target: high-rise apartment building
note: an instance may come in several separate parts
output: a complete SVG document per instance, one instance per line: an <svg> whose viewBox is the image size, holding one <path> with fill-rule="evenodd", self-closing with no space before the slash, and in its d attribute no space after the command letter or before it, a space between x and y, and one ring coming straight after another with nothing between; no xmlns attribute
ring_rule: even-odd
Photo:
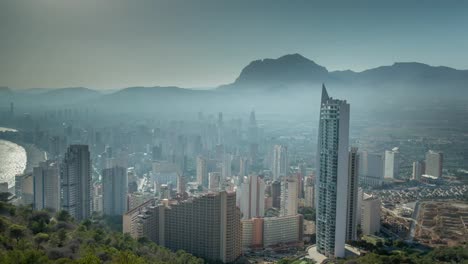
<svg viewBox="0 0 468 264"><path fill-rule="evenodd" d="M273 179L277 181L280 177L284 177L288 176L289 168L287 147L282 145L275 145L273 151L273 162L272 167Z"/></svg>
<svg viewBox="0 0 468 264"><path fill-rule="evenodd" d="M348 188L347 192L348 196L347 203L347 215L346 219L347 223L346 230L346 241L357 240L357 229L358 199L358 176L359 156L357 150L359 149L352 147L349 153L348 178Z"/></svg>
<svg viewBox="0 0 468 264"><path fill-rule="evenodd" d="M213 261L217 260L226 263L234 262L241 254L242 246L242 230L239 211L236 205L236 193L223 191L210 193L197 197L192 197L181 202L171 201L166 201L156 206L147 206L143 209L139 207L127 213L124 217L124 232L128 232L134 238L145 236L160 245L175 251L183 250L200 257Z"/></svg>
<svg viewBox="0 0 468 264"><path fill-rule="evenodd" d="M297 178L293 177L284 177L281 182L281 195L280 216L296 215L298 210L298 199L299 187L298 183Z"/></svg>
<svg viewBox="0 0 468 264"><path fill-rule="evenodd" d="M348 190L348 175L349 153L348 149L349 139L349 123L350 105L344 100L340 100L329 97L324 84L322 90L319 123L317 163L316 192L317 213L316 220L317 251L326 256L344 257L345 253L346 225Z"/></svg>
<svg viewBox="0 0 468 264"><path fill-rule="evenodd" d="M294 243L298 245L302 244L303 236L303 216L299 214L296 215L277 217L254 218L246 220L242 220L242 246L245 250L266 248L281 244L290 244Z"/></svg>
<svg viewBox="0 0 468 264"><path fill-rule="evenodd" d="M315 178L311 176L307 176L305 179L304 188L304 204L306 207L310 207L315 208Z"/></svg>
<svg viewBox="0 0 468 264"><path fill-rule="evenodd" d="M278 208L279 209L281 205L281 182L279 181L273 181L271 184L271 189L272 205L274 208Z"/></svg>
<svg viewBox="0 0 468 264"><path fill-rule="evenodd" d="M183 175L179 173L177 177L177 188L176 190L177 194L185 194L186 190L186 179Z"/></svg>
<svg viewBox="0 0 468 264"><path fill-rule="evenodd" d="M61 208L69 212L72 217L79 221L87 218L91 216L92 209L91 190L91 170L90 153L87 145L70 145L68 148L61 166Z"/></svg>
<svg viewBox="0 0 468 264"><path fill-rule="evenodd" d="M383 184L384 176L384 158L382 154L369 153L366 151L361 151L359 154L359 181L362 185L367 186L379 186Z"/></svg>
<svg viewBox="0 0 468 264"><path fill-rule="evenodd" d="M411 179L414 180L420 180L422 175L425 174L425 161L415 161L414 163L413 161L413 166L412 175Z"/></svg>
<svg viewBox="0 0 468 264"><path fill-rule="evenodd" d="M430 150L426 153L425 166L426 164L425 170L425 174L428 175L438 178L442 176L443 155L443 153L442 152L438 152L431 150Z"/></svg>
<svg viewBox="0 0 468 264"><path fill-rule="evenodd" d="M102 179L103 209L103 213L106 215L122 215L126 212L127 208L127 191L128 187L127 178L127 172L126 168L120 167L111 167L113 168L104 169L102 172Z"/></svg>
<svg viewBox="0 0 468 264"><path fill-rule="evenodd" d="M56 211L60 210L60 176L58 162L50 161L45 162L41 162L38 167L33 168L34 201L33 204L35 210L51 209L52 211Z"/></svg>
<svg viewBox="0 0 468 264"><path fill-rule="evenodd" d="M16 175L15 178L15 195L18 199L19 197L20 204L26 205L30 205L34 203L34 183L33 179L34 179L33 175L30 173L23 173L25 174Z"/></svg>
<svg viewBox="0 0 468 264"><path fill-rule="evenodd" d="M240 157L239 163L240 161L239 168L239 175L237 176L243 177L248 175L249 174L250 166L250 162L248 158L246 157Z"/></svg>
<svg viewBox="0 0 468 264"><path fill-rule="evenodd" d="M391 150L386 150L385 153L385 161L384 174L384 178L390 179L394 179L398 177L399 173L399 163L400 157L399 148L396 147Z"/></svg>
<svg viewBox="0 0 468 264"><path fill-rule="evenodd" d="M197 165L196 169L197 179L197 183L202 186L206 188L210 187L209 186L209 173L212 172L216 172L218 171L216 167L216 160L207 159L207 158L198 155L197 160Z"/></svg>
<svg viewBox="0 0 468 264"><path fill-rule="evenodd" d="M209 184L208 189L212 191L214 191L219 190L221 182L221 173L217 172L210 172L209 175Z"/></svg>
<svg viewBox="0 0 468 264"><path fill-rule="evenodd" d="M224 179L224 180L231 177L231 170L232 155L230 154L225 154L223 158L222 167L222 179Z"/></svg>
<svg viewBox="0 0 468 264"><path fill-rule="evenodd" d="M196 171L197 177L197 183L200 185L207 187L208 185L208 178L207 163L206 159L200 156L198 156L197 159Z"/></svg>
<svg viewBox="0 0 468 264"><path fill-rule="evenodd" d="M375 233L380 231L380 227L381 203L379 198L375 197L369 197L362 200L361 226L363 235L375 235Z"/></svg>
<svg viewBox="0 0 468 264"><path fill-rule="evenodd" d="M257 175L250 175L241 185L240 208L242 215L242 219L249 219L255 217L263 217L265 210L265 183L262 178Z"/></svg>

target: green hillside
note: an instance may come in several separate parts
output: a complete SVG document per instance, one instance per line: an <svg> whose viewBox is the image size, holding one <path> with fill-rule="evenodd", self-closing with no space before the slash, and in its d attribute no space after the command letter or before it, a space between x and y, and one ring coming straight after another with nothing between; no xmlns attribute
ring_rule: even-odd
<svg viewBox="0 0 468 264"><path fill-rule="evenodd" d="M46 211L33 211L29 208L24 206L16 207L8 203L0 202L0 263L30 264L53 263L94 264L101 263L135 264L152 263L160 264L169 263L182 264L190 263L194 264L203 263L205 261L183 251L173 252L145 239L136 240L127 235L110 230L104 220L100 218L77 223L64 211L53 214Z"/></svg>

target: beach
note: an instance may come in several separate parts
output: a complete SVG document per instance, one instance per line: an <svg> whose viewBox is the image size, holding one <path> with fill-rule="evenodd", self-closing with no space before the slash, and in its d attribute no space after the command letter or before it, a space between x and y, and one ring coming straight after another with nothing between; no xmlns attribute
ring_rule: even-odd
<svg viewBox="0 0 468 264"><path fill-rule="evenodd" d="M32 173L34 167L37 166L41 162L47 159L46 152L41 150L34 145L20 142L15 142L4 140L0 140L0 182L8 182L8 187L10 190L14 187L15 181L15 175L26 173ZM15 131L14 129L6 128L0 128L0 131Z"/></svg>

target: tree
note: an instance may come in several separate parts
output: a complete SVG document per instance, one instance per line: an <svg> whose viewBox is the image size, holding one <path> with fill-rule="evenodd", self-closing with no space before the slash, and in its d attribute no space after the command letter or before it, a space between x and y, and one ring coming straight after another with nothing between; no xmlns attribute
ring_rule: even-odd
<svg viewBox="0 0 468 264"><path fill-rule="evenodd" d="M63 246L65 241L67 238L67 234L66 230L62 228L63 229L59 229L58 233L59 247L62 247Z"/></svg>
<svg viewBox="0 0 468 264"><path fill-rule="evenodd" d="M76 261L77 264L100 264L101 262L99 258L94 254L92 252L88 251L84 256Z"/></svg>
<svg viewBox="0 0 468 264"><path fill-rule="evenodd" d="M51 217L47 211L36 211L38 212L33 212L31 217L29 217L29 222L28 226L32 231L34 234L39 233L43 233L47 231L48 226Z"/></svg>
<svg viewBox="0 0 468 264"><path fill-rule="evenodd" d="M61 210L56 213L56 219L59 221L63 221L67 222L71 220L71 217L68 211L62 210Z"/></svg>
<svg viewBox="0 0 468 264"><path fill-rule="evenodd" d="M19 239L25 236L26 232L26 227L22 226L23 225L12 224L9 229L10 229L10 235L11 237L16 239L17 243Z"/></svg>
<svg viewBox="0 0 468 264"><path fill-rule="evenodd" d="M39 248L40 244L49 240L49 235L45 233L38 233L34 236L34 240L38 248Z"/></svg>
<svg viewBox="0 0 468 264"><path fill-rule="evenodd" d="M144 264L145 262L143 258L137 256L131 252L129 251L121 251L112 259L112 263L121 264Z"/></svg>

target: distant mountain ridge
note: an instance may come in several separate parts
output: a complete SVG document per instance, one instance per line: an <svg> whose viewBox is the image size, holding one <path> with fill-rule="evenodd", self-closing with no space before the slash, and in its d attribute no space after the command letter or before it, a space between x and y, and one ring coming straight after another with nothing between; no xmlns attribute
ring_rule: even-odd
<svg viewBox="0 0 468 264"><path fill-rule="evenodd" d="M327 83L331 85L346 86L372 86L373 89L377 86L405 86L416 89L422 86L428 86L432 88L442 85L445 88L468 88L468 70L459 70L443 66L431 66L426 64L414 62L397 62L389 66L383 66L359 72L349 70L341 71L329 71L324 67L306 58L299 54L292 54L273 59L256 60L252 62L242 70L240 75L233 83L217 87L221 90L242 89L275 89L279 87L303 86L312 85L319 89L320 87L314 84Z"/></svg>
<svg viewBox="0 0 468 264"><path fill-rule="evenodd" d="M245 93L255 94L250 104L254 105L267 96L290 96L303 97L304 92L319 94L322 82L340 95L347 98L364 95L371 101L373 95L380 95L376 98L391 100L395 98L405 96L409 98L423 97L454 96L458 98L468 97L468 70L459 70L443 66L431 66L426 64L414 62L397 62L392 65L378 67L359 72L349 70L341 71L332 71L297 53L280 57L276 59L265 59L253 61L243 68L240 74L233 83L219 86L208 90L198 90L172 86L164 87L130 87L110 92L103 92L81 87L54 89L47 88L18 90L0 86L0 103L4 106L16 101L20 105L46 105L51 107L63 105L75 105L83 103L113 107L123 105L139 107L145 105L163 107L170 110L175 105L189 105L194 109L204 108L208 105L221 105L239 100L245 100ZM268 104L268 100L261 103Z"/></svg>

